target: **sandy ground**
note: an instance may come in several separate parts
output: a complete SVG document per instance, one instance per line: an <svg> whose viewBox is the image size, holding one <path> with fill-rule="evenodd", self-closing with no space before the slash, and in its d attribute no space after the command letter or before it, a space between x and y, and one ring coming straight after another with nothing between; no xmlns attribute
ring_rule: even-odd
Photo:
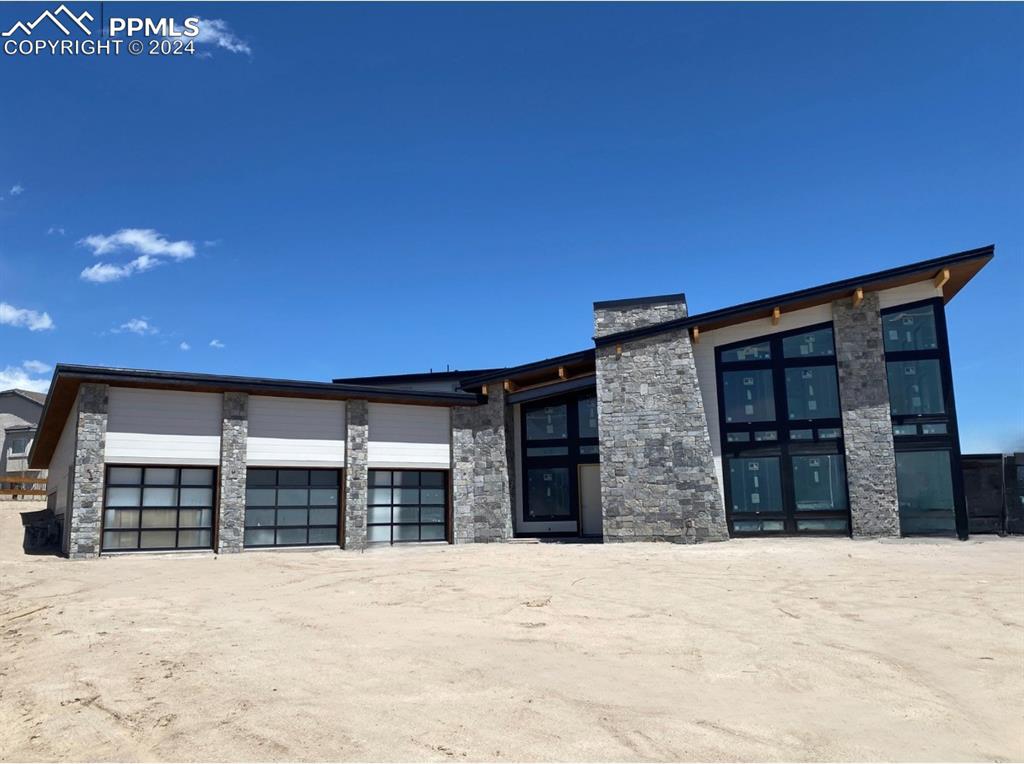
<svg viewBox="0 0 1024 764"><path fill-rule="evenodd" d="M749 540L702 546L521 544L385 549L361 554L338 551L250 553L234 556L138 556L78 562L22 554L19 517L9 501L0 511L0 757L5 760L1016 760L1024 758L1024 539L981 538L970 542L855 542L847 540Z"/></svg>

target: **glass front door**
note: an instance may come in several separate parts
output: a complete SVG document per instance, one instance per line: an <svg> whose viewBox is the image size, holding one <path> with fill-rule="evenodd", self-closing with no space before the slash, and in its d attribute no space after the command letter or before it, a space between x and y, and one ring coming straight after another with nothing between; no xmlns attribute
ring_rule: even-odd
<svg viewBox="0 0 1024 764"><path fill-rule="evenodd" d="M580 506L581 492L579 466L584 465L597 465L599 458L597 401L594 391L590 390L535 402L523 403L521 409L522 477L523 495L522 522L525 527L537 527L546 523L573 530L558 531L575 535L587 532L582 526Z"/></svg>

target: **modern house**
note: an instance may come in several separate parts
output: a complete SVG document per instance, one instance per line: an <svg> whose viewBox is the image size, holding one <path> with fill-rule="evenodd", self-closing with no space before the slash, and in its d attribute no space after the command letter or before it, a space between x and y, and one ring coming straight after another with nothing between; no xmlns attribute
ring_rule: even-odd
<svg viewBox="0 0 1024 764"><path fill-rule="evenodd" d="M37 425L41 416L46 398L45 394L20 389L0 390L0 484L4 475L37 476L35 472L30 473L28 465L29 452L35 437Z"/></svg>
<svg viewBox="0 0 1024 764"><path fill-rule="evenodd" d="M591 537L606 541L716 542L739 536L810 535L869 537L968 533L944 307L994 255L991 246L691 316L682 294L594 303L594 345L574 353L507 368L313 382L65 365L56 368L30 461L33 468L49 468L49 505L63 522L64 550L74 558L134 550L205 549L223 553L275 546L329 545L358 550L369 544L505 541L516 536Z"/></svg>

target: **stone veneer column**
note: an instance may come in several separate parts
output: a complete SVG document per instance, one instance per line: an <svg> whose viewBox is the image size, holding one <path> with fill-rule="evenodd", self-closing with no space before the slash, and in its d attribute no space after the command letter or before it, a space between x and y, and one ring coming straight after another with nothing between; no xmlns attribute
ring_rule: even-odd
<svg viewBox="0 0 1024 764"><path fill-rule="evenodd" d="M73 475L72 496L68 554L71 559L84 559L98 556L101 548L101 519L105 476L105 442L108 408L108 387L102 384L84 383L80 386L77 401L77 409L72 415L77 416L75 458Z"/></svg>
<svg viewBox="0 0 1024 764"><path fill-rule="evenodd" d="M711 446L688 330L680 329L621 343L621 354L614 343L596 348L603 529L605 542L656 541L691 543L729 539L724 508L715 472ZM594 303L595 334L599 337L687 316L684 297L680 295Z"/></svg>
<svg viewBox="0 0 1024 764"><path fill-rule="evenodd" d="M345 534L344 545L346 549L361 550L366 546L367 532L366 528L368 495L368 403L363 400L348 400L346 404L347 426L346 441L345 498Z"/></svg>
<svg viewBox="0 0 1024 764"><path fill-rule="evenodd" d="M853 537L900 536L895 467L895 455L878 294L867 293L859 307L854 308L851 299L836 300L832 305L845 450L846 469Z"/></svg>
<svg viewBox="0 0 1024 764"><path fill-rule="evenodd" d="M472 543L506 541L512 537L512 518L508 453L505 430L505 392L500 386L496 385L490 390L486 404L473 407L455 407L451 408L452 426L452 478L453 538L455 543Z"/></svg>
<svg viewBox="0 0 1024 764"><path fill-rule="evenodd" d="M217 550L220 554L241 552L244 546L244 526L247 461L248 395L244 393L225 392L222 401L222 425L219 474L220 486L218 518Z"/></svg>

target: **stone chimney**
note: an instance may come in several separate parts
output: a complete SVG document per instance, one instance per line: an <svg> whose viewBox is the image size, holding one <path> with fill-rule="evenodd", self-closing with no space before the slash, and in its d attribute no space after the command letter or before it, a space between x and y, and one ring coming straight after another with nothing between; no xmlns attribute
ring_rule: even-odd
<svg viewBox="0 0 1024 764"><path fill-rule="evenodd" d="M686 317L687 313L685 293L597 302L593 304L595 337L601 337L607 335Z"/></svg>

